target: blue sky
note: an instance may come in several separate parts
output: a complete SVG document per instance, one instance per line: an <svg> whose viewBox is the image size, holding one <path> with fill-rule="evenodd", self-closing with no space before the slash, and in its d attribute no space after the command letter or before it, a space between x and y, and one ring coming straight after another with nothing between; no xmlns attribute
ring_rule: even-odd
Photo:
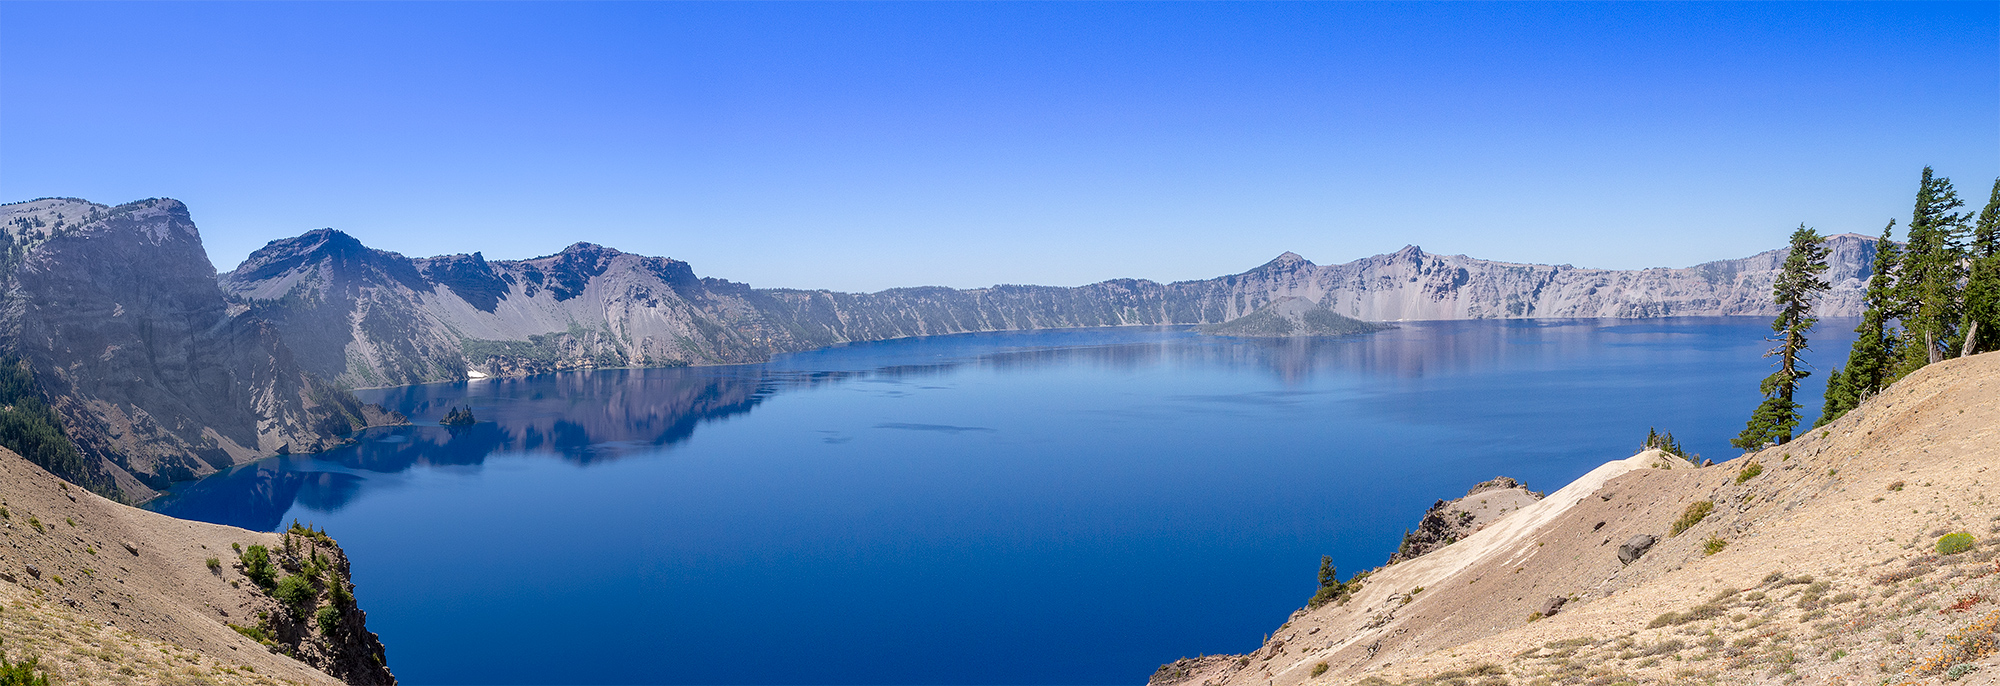
<svg viewBox="0 0 2000 686"><path fill-rule="evenodd" d="M1236 4L61 3L0 2L0 200L73 195L108 203L165 195L189 203L218 268L228 269L265 241L331 225L376 247L417 255L483 250L490 259L543 255L580 240L691 261L698 273L762 285L870 290L902 285L1076 284L1116 277L1199 279L1251 268L1288 249L1327 264L1416 244L1438 253L1603 267L1679 266L1774 248L1801 221L1827 232L1877 232L1889 217L1907 218L1920 167L1931 164L1980 205L2000 170L2000 3Z"/></svg>

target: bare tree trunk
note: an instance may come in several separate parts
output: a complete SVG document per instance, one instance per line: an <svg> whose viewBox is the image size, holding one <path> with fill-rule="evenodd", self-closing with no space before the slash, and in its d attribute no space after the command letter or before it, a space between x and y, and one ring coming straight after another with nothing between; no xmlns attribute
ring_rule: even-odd
<svg viewBox="0 0 2000 686"><path fill-rule="evenodd" d="M1966 334L1965 340L1959 357L1966 357L1972 355L1975 351L1975 346L1978 334L1978 322L1974 321L1969 324Z"/></svg>
<svg viewBox="0 0 2000 686"><path fill-rule="evenodd" d="M1925 336L1928 360L1928 363L1935 364L1942 361L1941 351L1939 347L1936 343L1933 336L1930 332L1926 332Z"/></svg>

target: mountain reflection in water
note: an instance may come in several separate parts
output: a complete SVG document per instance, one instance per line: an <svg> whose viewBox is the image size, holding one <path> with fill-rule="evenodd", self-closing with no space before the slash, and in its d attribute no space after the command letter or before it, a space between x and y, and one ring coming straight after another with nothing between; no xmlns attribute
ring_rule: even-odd
<svg viewBox="0 0 2000 686"><path fill-rule="evenodd" d="M702 423L747 413L774 394L848 382L907 383L971 367L1004 372L1080 366L1119 370L1190 364L1264 369L1288 385L1302 384L1318 374L1367 370L1371 375L1413 378L1506 367L1557 366L1577 352L1604 345L1682 335L1697 320L1606 322L1584 327L1572 320L1516 320L1501 322L1422 322L1375 334L1341 338L1236 339L1199 336L1184 326L976 334L872 343L872 352L846 347L791 355L768 364L669 369L604 370L361 391L358 396L410 416L416 425L364 430L354 445L314 455L276 457L179 486L147 507L173 516L272 531L295 502L321 512L337 511L358 493L365 474L391 474L419 466L479 466L493 453L542 453L583 465L656 450L688 439ZM945 355L965 353L968 339L993 338L981 353L923 364L903 362L934 347ZM458 406L471 406L480 423L466 427L437 427L438 418ZM985 428L889 423L876 428L963 431ZM1273 402L1273 395L1226 399L1238 403ZM898 364L842 369L871 361Z"/></svg>

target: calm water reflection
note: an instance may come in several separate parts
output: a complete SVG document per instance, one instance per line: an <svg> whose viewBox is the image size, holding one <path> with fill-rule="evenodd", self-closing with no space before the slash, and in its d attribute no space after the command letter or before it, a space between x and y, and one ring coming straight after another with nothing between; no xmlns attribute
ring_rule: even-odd
<svg viewBox="0 0 2000 686"><path fill-rule="evenodd" d="M622 370L367 391L360 395L408 414L420 425L370 430L341 451L268 460L180 487L151 507L173 515L270 531L295 518L324 524L354 556L361 598L406 684L1050 684L1139 683L1158 663L1194 653L1247 650L1311 592L1320 553L1350 572L1377 565L1432 500L1502 472L1550 490L1603 461L1628 455L1650 425L1671 429L1693 449L1724 458L1766 368L1763 320L1420 322L1363 338L1262 341L1206 338L1176 328L1050 331L908 339L797 354L764 365L666 370ZM1844 356L1852 321L1825 322L1814 360ZM470 405L481 423L453 430L434 425L451 406Z"/></svg>

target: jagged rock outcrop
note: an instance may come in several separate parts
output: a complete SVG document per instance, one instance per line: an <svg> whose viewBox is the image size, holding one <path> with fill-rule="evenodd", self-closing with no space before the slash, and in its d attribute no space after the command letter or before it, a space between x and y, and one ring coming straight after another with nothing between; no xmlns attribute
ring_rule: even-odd
<svg viewBox="0 0 2000 686"><path fill-rule="evenodd" d="M1389 557L1389 565L1418 557L1463 539L1509 512L1516 511L1541 499L1543 494L1529 490L1510 477L1502 476L1473 486L1464 497L1449 501L1439 500L1426 512L1416 529L1407 532L1397 551Z"/></svg>
<svg viewBox="0 0 2000 686"><path fill-rule="evenodd" d="M281 544L269 550L277 572L306 580L307 592L294 604L284 599L285 588L282 584L253 603L256 624L237 631L263 643L269 650L287 655L349 684L392 685L397 682L387 667L386 650L376 634L366 628L366 616L355 601L350 564L343 550L326 533L296 524L279 535Z"/></svg>
<svg viewBox="0 0 2000 686"><path fill-rule="evenodd" d="M1777 251L1683 269L1611 270L1505 263L1426 253L1414 247L1341 265L1318 266L1291 252L1244 274L1169 284L1122 278L1073 288L1005 285L979 289L904 288L866 294L753 287L720 279L697 277L688 263L579 243L555 255L522 261L487 261L478 253L419 259L367 248L339 231L320 230L269 244L220 280L232 299L275 325L307 370L358 387L603 367L756 362L777 354L858 341L968 332L1066 327L1225 323L1285 301L1359 320L1531 317L1613 317L1770 315L1769 289L1782 255ZM1851 234L1829 238L1832 288L1820 304L1820 315L1858 315L1876 240Z"/></svg>
<svg viewBox="0 0 2000 686"><path fill-rule="evenodd" d="M6 296L0 315L0 346L27 362L48 403L60 414L67 435L88 463L82 473L61 475L131 502L147 499L173 481L196 478L227 467L287 451L312 452L338 444L357 427L401 421L401 417L358 402L350 394L300 369L275 326L225 301L191 218L181 202L154 198L112 208L73 199L48 199L0 206L9 258L0 270Z"/></svg>
<svg viewBox="0 0 2000 686"><path fill-rule="evenodd" d="M1319 303L1295 296L1286 296L1278 299L1252 313L1220 324L1208 325L1201 328L1202 333L1221 336L1274 338L1292 337L1343 336L1375 332L1389 327L1385 325L1362 321L1337 314Z"/></svg>

